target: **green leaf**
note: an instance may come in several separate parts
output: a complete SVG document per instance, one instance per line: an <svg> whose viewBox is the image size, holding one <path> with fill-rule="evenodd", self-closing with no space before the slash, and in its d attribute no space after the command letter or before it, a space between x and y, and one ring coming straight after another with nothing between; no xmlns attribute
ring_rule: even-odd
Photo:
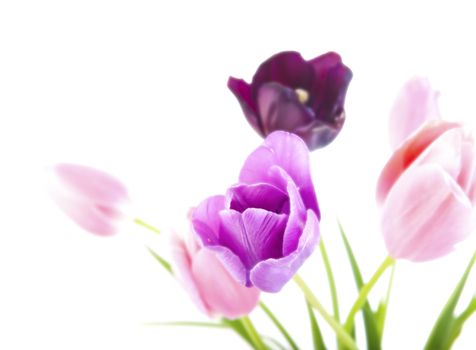
<svg viewBox="0 0 476 350"><path fill-rule="evenodd" d="M266 314L278 329L284 337L290 346L292 350L299 350L299 348L296 344L295 342L284 327L279 321L277 318L267 306L262 302L259 303L259 304L261 308Z"/></svg>
<svg viewBox="0 0 476 350"><path fill-rule="evenodd" d="M370 350L377 350L381 349L381 338L378 331L377 327L377 323L373 312L367 300L362 308L367 341L367 348ZM339 229L342 237L349 260L352 270L354 277L355 282L359 292L364 284L360 269L353 253L352 249L340 222L338 222Z"/></svg>
<svg viewBox="0 0 476 350"><path fill-rule="evenodd" d="M161 264L163 268L167 270L169 273L173 275L173 271L170 263L159 255L149 247L146 247L151 255Z"/></svg>
<svg viewBox="0 0 476 350"><path fill-rule="evenodd" d="M475 253L469 263L462 277L447 302L439 316L434 326L425 346L425 350L443 350L450 349L453 343L459 335L463 326L465 321L476 311L476 303L473 298L466 310L457 318L454 313L460 297L470 272L476 260L476 253Z"/></svg>
<svg viewBox="0 0 476 350"><path fill-rule="evenodd" d="M379 335L380 343L381 345L382 343L383 335L386 316L390 297L390 293L392 288L395 271L395 265L393 265L387 289L385 300L384 300L380 302L377 310L374 314L375 319L377 324L377 330Z"/></svg>
<svg viewBox="0 0 476 350"><path fill-rule="evenodd" d="M310 321L314 347L315 350L326 350L326 346L325 346L321 332L319 327L313 310L312 307L306 299L306 304L309 316Z"/></svg>
<svg viewBox="0 0 476 350"><path fill-rule="evenodd" d="M253 348L254 348L254 346L253 342L248 334L241 321L239 320L222 319L221 321L223 325L227 326L228 327L233 330L241 337Z"/></svg>

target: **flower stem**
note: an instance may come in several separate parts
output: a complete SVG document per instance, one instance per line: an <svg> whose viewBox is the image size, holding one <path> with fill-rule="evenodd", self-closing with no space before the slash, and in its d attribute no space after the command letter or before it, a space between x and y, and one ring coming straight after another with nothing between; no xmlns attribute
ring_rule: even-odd
<svg viewBox="0 0 476 350"><path fill-rule="evenodd" d="M338 303L337 292L334 278L330 263L324 243L321 236L320 244L319 245L321 254L325 268L328 280L332 301L334 317L339 323L340 320L339 310Z"/></svg>
<svg viewBox="0 0 476 350"><path fill-rule="evenodd" d="M245 316L240 319L242 324L244 328L248 334L251 340L254 345L256 350L267 350L267 348L251 321L248 316Z"/></svg>
<svg viewBox="0 0 476 350"><path fill-rule="evenodd" d="M259 305L266 314L275 325L281 333L288 343L291 349L295 350L299 350L299 348L295 342L287 331L277 318L267 306L261 301L260 301Z"/></svg>
<svg viewBox="0 0 476 350"><path fill-rule="evenodd" d="M347 318L344 326L347 332L350 332L352 329L354 318L357 312L362 308L366 301L368 295L376 283L388 267L394 265L395 261L391 256L387 256L367 284L364 285L360 290L359 296L354 303L349 314Z"/></svg>
<svg viewBox="0 0 476 350"><path fill-rule="evenodd" d="M138 218L136 218L135 220L134 218L134 223L158 234L162 233L160 231L160 230L153 226L154 225L149 224Z"/></svg>
<svg viewBox="0 0 476 350"><path fill-rule="evenodd" d="M318 300L311 290L300 276L296 274L293 279L294 279L295 283L299 286L307 300L319 313L323 318L335 332L340 341L348 348L353 350L357 350L357 347L354 341L347 331L342 327L338 321L328 313Z"/></svg>

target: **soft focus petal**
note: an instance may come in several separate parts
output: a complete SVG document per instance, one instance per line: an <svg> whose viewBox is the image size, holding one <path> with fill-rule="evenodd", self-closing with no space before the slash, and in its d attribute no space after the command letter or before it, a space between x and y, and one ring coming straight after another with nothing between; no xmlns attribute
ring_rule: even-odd
<svg viewBox="0 0 476 350"><path fill-rule="evenodd" d="M311 109L299 101L295 91L278 83L273 82L262 85L259 89L257 97L257 104L262 123L264 134L267 135L276 130L291 131L301 126L310 123L314 118L314 114Z"/></svg>
<svg viewBox="0 0 476 350"><path fill-rule="evenodd" d="M382 204L392 186L400 176L420 155L432 142L449 129L460 127L460 125L456 123L452 123L443 121L429 123L422 128L403 143L394 153L383 169L378 181L377 188L377 199L380 204Z"/></svg>
<svg viewBox="0 0 476 350"><path fill-rule="evenodd" d="M437 101L439 93L431 88L428 78L415 77L403 86L391 111L389 123L390 137L390 142L393 149L397 148L401 144L416 130L428 120L439 119L439 113Z"/></svg>
<svg viewBox="0 0 476 350"><path fill-rule="evenodd" d="M86 230L92 233L103 236L107 236L115 234L119 230L119 225L125 216L124 210L129 201L126 188L116 179L110 175L101 171L85 166L70 164L58 164L50 169L49 173L48 190L51 196L58 206L74 221L80 226Z"/></svg>
<svg viewBox="0 0 476 350"><path fill-rule="evenodd" d="M343 126L345 118L345 114L342 114L340 119L338 118L335 119L333 124L329 124L320 120L315 120L312 122L303 126L297 128L292 132L294 133L302 138L306 143L310 150L314 150L328 145L335 139L341 130Z"/></svg>
<svg viewBox="0 0 476 350"><path fill-rule="evenodd" d="M185 243L175 233L171 237L172 256L174 264L174 271L175 275L192 300L201 311L209 315L211 311L203 301L196 283L196 281L192 273L192 262L191 257Z"/></svg>
<svg viewBox="0 0 476 350"><path fill-rule="evenodd" d="M341 58L337 53L330 52L314 59L309 62L312 66L314 71L314 78L312 86L311 94L314 98L311 103L317 119L326 122L327 124L335 126L335 129L340 130L344 120L344 104L348 86L352 78L352 73L350 69L343 64ZM339 128L335 125L340 124Z"/></svg>
<svg viewBox="0 0 476 350"><path fill-rule="evenodd" d="M201 249L197 254L193 260L192 267L193 275L200 294L208 309L212 314L221 315L227 318L232 319L246 315L252 311L258 303L259 297L259 290L255 288L248 288L238 283L228 272L212 251L205 249Z"/></svg>
<svg viewBox="0 0 476 350"><path fill-rule="evenodd" d="M220 227L220 221L219 212L225 208L225 197L220 195L221 196L213 196L208 198L198 205L199 206L193 210L192 217L192 224L195 231L201 239L204 244L217 244Z"/></svg>
<svg viewBox="0 0 476 350"><path fill-rule="evenodd" d="M457 181L460 186L474 204L474 199L471 195L471 189L476 183L476 151L472 137L465 135L462 146L461 153L461 169L458 175Z"/></svg>
<svg viewBox="0 0 476 350"><path fill-rule="evenodd" d="M382 230L385 242L390 255L395 258L402 258L414 261L423 261L437 258L450 252L456 243L460 242L472 232L474 220L472 205L457 183L440 166L433 164L426 164L406 171L394 185L385 202L382 215Z"/></svg>
<svg viewBox="0 0 476 350"><path fill-rule="evenodd" d="M308 89L313 79L313 72L310 66L302 57L298 52L293 52L289 51L276 54L261 64L254 76L251 84L253 97L257 97L258 91L262 84L270 82L275 82L294 89L299 88Z"/></svg>
<svg viewBox="0 0 476 350"><path fill-rule="evenodd" d="M228 81L228 86L238 100L247 119L250 124L261 136L265 136L261 123L260 119L258 115L254 100L252 96L251 90L251 86L243 80L230 77Z"/></svg>
<svg viewBox="0 0 476 350"><path fill-rule="evenodd" d="M224 246L218 245L206 245L206 249L208 249L214 252L216 256L221 262L231 275L239 284L244 285L251 286L248 276L249 274L246 268L243 263L237 255L228 248Z"/></svg>
<svg viewBox="0 0 476 350"><path fill-rule="evenodd" d="M306 222L296 250L287 256L279 259L269 259L261 262L256 265L251 272L250 278L253 284L262 291L271 292L279 292L284 285L291 279L304 262L313 252L319 241L319 223L314 211L308 209Z"/></svg>
<svg viewBox="0 0 476 350"><path fill-rule="evenodd" d="M300 190L301 195L306 208L313 209L319 218L320 214L310 173L309 160L309 151L302 139L295 135L287 132L277 131L269 135L265 140L264 144L252 153L245 162L240 174L240 182L247 183L257 183L262 182L275 184L275 173L271 172L271 167L278 166L285 170L293 180ZM287 190L283 187L282 190Z"/></svg>

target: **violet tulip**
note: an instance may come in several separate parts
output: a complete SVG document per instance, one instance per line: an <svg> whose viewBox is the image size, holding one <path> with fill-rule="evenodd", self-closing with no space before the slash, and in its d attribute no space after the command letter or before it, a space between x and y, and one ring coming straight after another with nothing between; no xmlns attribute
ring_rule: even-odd
<svg viewBox="0 0 476 350"><path fill-rule="evenodd" d="M74 221L84 229L94 234L102 236L109 236L115 234L118 230L123 219L125 218L124 209L128 202L128 196L127 191L123 184L110 175L102 171L81 165L69 164L57 164L50 169L50 175L48 187L51 196L57 205Z"/></svg>
<svg viewBox="0 0 476 350"><path fill-rule="evenodd" d="M200 247L197 243L194 236L190 235L184 240L175 235L172 237L173 251L173 255L176 275L183 286L199 309L210 317L217 316L223 316L229 319L234 319L249 314L256 306L259 300L260 291L255 288L248 288L238 283L225 268L212 251Z"/></svg>
<svg viewBox="0 0 476 350"><path fill-rule="evenodd" d="M320 216L309 167L309 151L302 139L291 133L279 131L269 135L263 144L248 157L240 173L239 183L229 188L225 196L221 195L211 197L202 202L192 213L192 221L194 229L204 246L214 252L235 279L243 285L254 286L266 292L278 292L292 277L313 251L319 240L319 220Z"/></svg>
<svg viewBox="0 0 476 350"><path fill-rule="evenodd" d="M447 254L453 250L455 245L465 239L474 228L474 207L476 203L476 154L472 137L468 135L460 124L439 120L432 120L437 109L435 105L424 101L418 101L418 96L425 100L432 95L430 91L424 92L420 91L417 96L407 95L407 99L400 99L400 102L406 105L400 118L404 132L397 130L395 139L406 133L406 137L395 150L382 172L378 181L377 198L382 207L382 224L383 236L390 255L395 258L402 258L414 261L422 261L434 259ZM417 123L413 119L415 112L408 103L408 99L413 101L416 111L428 118ZM416 130L409 128L407 124L413 124ZM427 105L428 110L421 107Z"/></svg>
<svg viewBox="0 0 476 350"><path fill-rule="evenodd" d="M348 86L352 77L352 71L342 63L340 56L336 53L330 52L307 61L297 52L281 52L271 57L260 65L250 84L241 79L230 77L227 85L237 98L249 123L263 138L277 129L292 132L300 136L306 143L311 150L323 147L332 142L340 131L345 121L344 102Z"/></svg>

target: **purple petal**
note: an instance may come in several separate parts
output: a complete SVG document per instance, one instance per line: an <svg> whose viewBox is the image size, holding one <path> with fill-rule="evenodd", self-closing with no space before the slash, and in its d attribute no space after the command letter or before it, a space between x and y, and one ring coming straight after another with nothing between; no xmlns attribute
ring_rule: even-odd
<svg viewBox="0 0 476 350"><path fill-rule="evenodd" d="M282 239L287 220L287 215L273 213L262 209L250 208L241 213L233 210L225 210L220 213L222 224L220 232L220 244L227 247L237 255L247 269L251 269L257 262L270 258L274 258L282 256Z"/></svg>
<svg viewBox="0 0 476 350"><path fill-rule="evenodd" d="M293 131L298 128L311 122L314 118L314 114L312 110L298 100L297 94L294 90L277 83L273 82L262 85L258 90L257 101L258 108L262 123L263 130L266 135L276 130Z"/></svg>
<svg viewBox="0 0 476 350"><path fill-rule="evenodd" d="M270 82L276 82L294 89L299 88L308 90L312 83L313 75L312 67L306 62L298 52L282 52L273 56L261 64L258 69L253 78L251 86L252 88L252 95L255 99L262 84Z"/></svg>
<svg viewBox="0 0 476 350"><path fill-rule="evenodd" d="M219 260L237 282L243 285L251 286L248 275L249 274L239 257L228 248L223 246L215 245L210 245L205 248L214 252Z"/></svg>
<svg viewBox="0 0 476 350"><path fill-rule="evenodd" d="M250 277L252 283L258 288L266 292L279 292L284 285L291 279L307 258L311 255L318 243L319 239L319 223L315 214L312 210L308 210L306 222L296 250L287 256L279 259L270 259L260 262L251 270Z"/></svg>
<svg viewBox="0 0 476 350"><path fill-rule="evenodd" d="M191 221L194 229L204 245L217 244L218 240L220 225L220 221L219 212L225 208L225 197L220 195L221 196L213 196L208 198L198 205L199 206L193 210Z"/></svg>
<svg viewBox="0 0 476 350"><path fill-rule="evenodd" d="M285 231L283 237L283 242L282 246L283 252L283 256L286 256L296 250L299 242L300 237L302 234L306 219L306 209L299 194L298 190L293 182L289 181L287 186L290 203L290 211L288 220Z"/></svg>
<svg viewBox="0 0 476 350"><path fill-rule="evenodd" d="M260 135L264 137L265 135L262 128L260 119L259 119L255 103L252 97L251 90L251 86L243 80L230 77L228 81L228 87L233 93L238 100L247 119L250 124Z"/></svg>
<svg viewBox="0 0 476 350"><path fill-rule="evenodd" d="M242 184L236 185L230 188L227 193L226 207L237 211L242 212L249 208L260 208L277 213L281 213L288 208L288 197L286 193L271 184L260 183L250 185Z"/></svg>
<svg viewBox="0 0 476 350"><path fill-rule="evenodd" d="M345 120L345 116L343 112L340 119L336 119L333 125L328 124L320 120L316 120L306 125L294 130L293 132L302 138L306 143L310 150L314 150L326 146L334 140L341 130Z"/></svg>
<svg viewBox="0 0 476 350"><path fill-rule="evenodd" d="M342 118L344 110L344 102L348 86L352 78L352 73L350 69L343 64L339 55L333 52L329 52L314 59L308 62L312 65L314 72L314 79L310 93L313 98L312 105L317 119L322 120L332 125L336 124L336 119Z"/></svg>
<svg viewBox="0 0 476 350"><path fill-rule="evenodd" d="M291 133L280 131L276 131L269 135L265 140L264 144L254 151L246 160L240 174L240 182L247 183L258 183L260 182L276 184L276 174L271 171L272 166L281 167L293 180L299 189L301 196L306 207L315 211L316 215L320 218L320 214L310 173L309 162L309 152L307 147L301 138ZM287 188L280 187L283 191Z"/></svg>

